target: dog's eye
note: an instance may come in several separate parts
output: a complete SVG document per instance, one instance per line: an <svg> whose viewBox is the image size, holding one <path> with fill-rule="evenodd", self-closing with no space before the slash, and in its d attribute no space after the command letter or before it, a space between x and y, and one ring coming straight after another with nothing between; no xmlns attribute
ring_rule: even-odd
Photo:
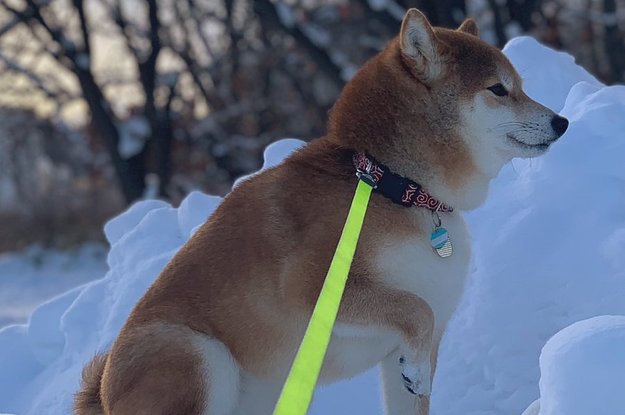
<svg viewBox="0 0 625 415"><path fill-rule="evenodd" d="M507 96L508 92L505 88L501 83L497 83L497 84L491 86L487 88L489 90L494 94L498 96Z"/></svg>

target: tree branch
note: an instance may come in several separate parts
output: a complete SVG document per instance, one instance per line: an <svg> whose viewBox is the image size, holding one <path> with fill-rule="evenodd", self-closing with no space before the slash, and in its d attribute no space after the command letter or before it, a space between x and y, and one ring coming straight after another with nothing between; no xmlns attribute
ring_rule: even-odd
<svg viewBox="0 0 625 415"><path fill-rule="evenodd" d="M185 64L190 75L206 104L214 110L219 107L217 100L209 92L202 79L201 72L208 73L211 71L198 65L198 60L193 50L190 39L191 34L185 23L185 19L180 8L180 2L176 2L174 9L176 20L179 23L183 38L181 46L174 45L172 41L169 42L169 46L182 60ZM192 0L187 0L188 8L194 5ZM189 17L195 14L191 11L189 11ZM200 26L195 26L196 30L200 30ZM193 17L194 23L199 24ZM205 47L210 48L207 42ZM200 33L198 36L203 37Z"/></svg>
<svg viewBox="0 0 625 415"><path fill-rule="evenodd" d="M206 52L209 57L215 58L216 56L215 52L202 30L202 22L207 21L209 17L216 18L216 16L212 13L204 13L201 17L197 12L199 9L194 0L188 0L186 1L189 12L189 16L195 27L197 35L200 41L204 47ZM181 3L176 2L176 6Z"/></svg>
<svg viewBox="0 0 625 415"><path fill-rule="evenodd" d="M82 39L83 43L83 52L89 57L91 56L91 52L90 39L87 19L85 13L84 5L83 0L72 0L73 4L76 9L78 13L80 22Z"/></svg>
<svg viewBox="0 0 625 415"><path fill-rule="evenodd" d="M161 41L159 36L160 22L158 18L158 6L156 0L147 0L148 6L149 28L149 33L150 51L145 60L138 62L139 73L142 86L144 90L146 102L145 103L145 112L148 119L152 118L156 116L156 110L154 100L154 95L156 87L156 62L161 49Z"/></svg>
<svg viewBox="0 0 625 415"><path fill-rule="evenodd" d="M46 44L38 35L31 24L34 20L46 31L61 52L56 52L49 48L46 48L47 52L51 54L54 58L68 68L72 70L72 65L76 66L76 48L74 43L70 40L59 30L50 26L43 17L40 10L41 6L37 4L32 0L26 0L28 6L23 10L19 10L9 6L6 2L2 1L2 7L14 16L22 23L26 25L34 36L43 44Z"/></svg>
<svg viewBox="0 0 625 415"><path fill-rule="evenodd" d="M497 0L487 0L488 3L493 13L494 19L494 29L496 34L498 47L503 47L507 41L503 19L501 12L500 7Z"/></svg>
<svg viewBox="0 0 625 415"><path fill-rule="evenodd" d="M0 29L0 37L9 32L19 24L20 22L19 18L16 17L16 16L12 16L14 17L7 23L2 27Z"/></svg>
<svg viewBox="0 0 625 415"><path fill-rule="evenodd" d="M342 77L342 68L334 62L326 51L311 40L296 24L291 27L286 26L280 19L274 3L270 0L254 0L254 9L261 19L265 19L273 25L294 38L296 42L306 50L314 61L318 64L320 68L338 87L342 87L346 81Z"/></svg>
<svg viewBox="0 0 625 415"><path fill-rule="evenodd" d="M49 98L57 102L61 105L64 103L69 101L74 98L70 94L65 91L54 91L47 86L41 77L16 62L12 60L1 51L0 52L0 61L11 71L19 73L28 79Z"/></svg>
<svg viewBox="0 0 625 415"><path fill-rule="evenodd" d="M360 0L360 2L363 7L365 14L368 19L374 19L378 21L388 30L392 33L397 32L399 27L401 23L401 20L396 19L388 10L386 7L376 10L372 8L370 0Z"/></svg>
<svg viewBox="0 0 625 415"><path fill-rule="evenodd" d="M614 21L604 25L604 45L608 61L610 64L610 77L613 82L618 82L623 79L625 71L625 58L622 53L623 41L623 36L619 28L616 18L617 8L617 4L616 0L603 0L603 8L604 16L614 16Z"/></svg>
<svg viewBox="0 0 625 415"><path fill-rule="evenodd" d="M42 47L43 51L49 54L55 60L69 68L68 61L64 60L61 54L45 46L50 41L42 39L39 33L35 30L35 26L30 23L33 17L27 10L23 11L20 11L7 5L5 1L1 1L0 4L4 9L14 17L13 21L14 21L18 24L23 24ZM8 29L8 25L4 27ZM8 33L8 31L2 33Z"/></svg>
<svg viewBox="0 0 625 415"><path fill-rule="evenodd" d="M129 25L123 14L120 0L115 0L114 4L111 7L110 11L111 17L115 23L120 29L120 31L125 40L126 47L127 47L138 63L142 60L139 50L134 46L129 30Z"/></svg>
<svg viewBox="0 0 625 415"><path fill-rule="evenodd" d="M36 35L33 23L37 24L45 30L58 49L57 61L65 65L76 77L80 86L82 95L90 110L91 120L106 148L118 178L121 189L127 201L131 202L142 195L145 184L145 173L143 153L125 160L121 157L118 147L120 137L114 114L103 93L101 86L97 83L89 65L85 65L80 54L85 53L89 50L89 28L84 11L77 10L81 20L81 29L83 33L84 48L78 49L73 41L69 39L61 29L53 26L43 16L41 9L44 5L34 0L26 0L26 6L25 10L18 10L9 6L3 1L2 6L23 23ZM79 8L83 6L82 0L73 0L72 6ZM42 45L49 49L49 41L41 41Z"/></svg>

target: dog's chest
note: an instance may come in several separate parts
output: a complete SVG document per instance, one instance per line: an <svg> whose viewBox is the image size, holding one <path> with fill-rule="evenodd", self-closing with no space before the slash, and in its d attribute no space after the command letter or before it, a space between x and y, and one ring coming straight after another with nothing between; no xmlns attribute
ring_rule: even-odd
<svg viewBox="0 0 625 415"><path fill-rule="evenodd" d="M443 226L447 229L453 248L453 254L447 258L440 257L431 247L429 232L394 238L390 236L388 242L378 251L376 259L376 266L384 284L396 289L410 292L418 296L427 302L434 312L437 328L443 329L456 308L463 291L467 275L470 256L470 243L467 228L461 216L455 214L442 216ZM421 218L423 229L431 230L434 225Z"/></svg>

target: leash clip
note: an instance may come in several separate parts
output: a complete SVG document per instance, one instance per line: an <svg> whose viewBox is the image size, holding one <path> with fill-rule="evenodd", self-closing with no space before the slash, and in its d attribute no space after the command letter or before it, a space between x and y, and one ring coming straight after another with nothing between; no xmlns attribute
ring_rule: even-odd
<svg viewBox="0 0 625 415"><path fill-rule="evenodd" d="M374 189L378 188L377 187L377 183L376 181L371 174L372 164L373 163L369 160L368 160L366 169L364 171L361 169L357 169L356 173L357 179L361 180L370 186Z"/></svg>

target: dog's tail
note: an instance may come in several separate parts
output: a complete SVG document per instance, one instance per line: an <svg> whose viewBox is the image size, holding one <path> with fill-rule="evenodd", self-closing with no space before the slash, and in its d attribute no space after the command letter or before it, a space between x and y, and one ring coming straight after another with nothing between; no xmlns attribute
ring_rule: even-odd
<svg viewBox="0 0 625 415"><path fill-rule="evenodd" d="M102 354L94 357L83 369L80 390L76 393L74 401L74 411L75 415L104 415L104 410L102 404L100 392L101 382L107 359L107 354Z"/></svg>

